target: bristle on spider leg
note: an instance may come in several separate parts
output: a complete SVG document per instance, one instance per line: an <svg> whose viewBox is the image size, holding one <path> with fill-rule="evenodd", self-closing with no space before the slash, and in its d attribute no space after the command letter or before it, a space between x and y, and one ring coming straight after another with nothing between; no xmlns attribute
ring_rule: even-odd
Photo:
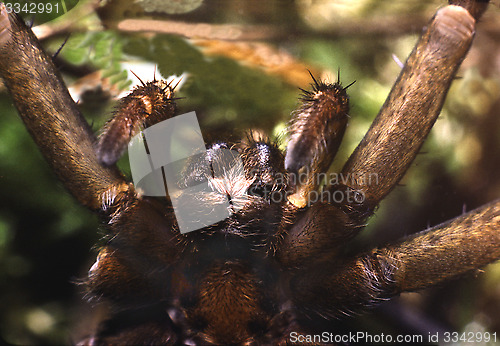
<svg viewBox="0 0 500 346"><path fill-rule="evenodd" d="M143 87L144 86L146 85L140 77L132 70L129 71L139 80ZM155 79L154 80L155 82Z"/></svg>
<svg viewBox="0 0 500 346"><path fill-rule="evenodd" d="M70 34L68 34L65 38L63 42L54 54L53 53L52 59L58 58L57 57L66 44L70 36Z"/></svg>
<svg viewBox="0 0 500 346"><path fill-rule="evenodd" d="M343 87L344 91L348 89L350 87L356 83L356 80L354 80L354 81L347 85L348 86Z"/></svg>
<svg viewBox="0 0 500 346"><path fill-rule="evenodd" d="M402 69L404 68L404 63L399 59L397 55L393 53L392 56L392 58L397 65Z"/></svg>
<svg viewBox="0 0 500 346"><path fill-rule="evenodd" d="M182 81L183 79L183 77L181 76L176 84L176 85L171 89L175 91L176 89Z"/></svg>
<svg viewBox="0 0 500 346"><path fill-rule="evenodd" d="M315 85L316 87L320 85L319 84L310 70L308 70L308 72L313 80L313 83L311 85L314 89Z"/></svg>

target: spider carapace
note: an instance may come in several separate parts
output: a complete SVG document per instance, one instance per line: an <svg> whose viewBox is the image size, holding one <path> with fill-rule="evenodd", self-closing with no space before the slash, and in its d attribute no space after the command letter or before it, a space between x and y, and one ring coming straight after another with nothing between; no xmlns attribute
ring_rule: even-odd
<svg viewBox="0 0 500 346"><path fill-rule="evenodd" d="M203 153L185 161L179 186L188 188L206 182L210 190L191 194L189 189L161 198L147 196L126 179L114 164L130 140L144 128L174 117L176 113L175 87L160 80L145 83L121 101L114 116L97 138L71 98L54 65L31 32L19 18L0 7L0 73L26 126L46 159L69 191L80 203L99 214L107 232L85 283L92 301L109 301L111 308L107 316L79 342L83 345L127 344L277 344L289 342L291 333L316 333L310 319L333 319L362 309L401 293L425 288L474 270L500 258L500 201L495 201L426 231L370 251L346 255L343 245L359 233L378 205L398 183L410 166L438 116L450 85L472 42L476 21L487 6L485 1L459 1L464 7L452 5L440 9L427 26L373 124L339 173L344 178L336 183L324 179L342 138L348 119L349 100L345 86L312 79L312 89L303 91L300 107L293 114L286 153L265 137L250 133L239 142L214 141L207 145ZM228 217L193 232L181 233L173 205L174 197L184 210L196 211L221 200L228 201ZM241 162L217 173L205 167L225 166L229 162Z"/></svg>

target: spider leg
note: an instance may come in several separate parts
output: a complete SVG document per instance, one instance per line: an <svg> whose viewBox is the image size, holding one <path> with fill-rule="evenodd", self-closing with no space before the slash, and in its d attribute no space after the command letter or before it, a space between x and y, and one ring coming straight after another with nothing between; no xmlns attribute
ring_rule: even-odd
<svg viewBox="0 0 500 346"><path fill-rule="evenodd" d="M277 255L283 265L300 268L306 260L325 254L334 255L341 244L356 235L362 228L367 217L371 215L377 205L401 179L413 161L438 116L451 83L472 42L474 34L475 20L465 8L457 6L448 6L438 11L429 24L407 61L397 81L380 112L365 137L348 160L341 173L342 183L337 181L325 187L323 191L317 193L318 178L326 170L330 162L323 156L333 156L336 150L315 150L316 156L308 166L307 182L298 185L298 191L287 197L294 209L311 205L307 210L295 212L296 222L288 228ZM292 177L301 175L297 168L307 156L302 153L301 147L292 140L287 147L288 169ZM343 133L336 126L334 131L325 131L320 135L304 136L305 130L292 132L292 139L300 135L302 142L316 138L326 138L334 142L336 138L329 137ZM306 119L310 127L317 132L315 123ZM346 100L338 104L347 106L347 95ZM318 164L324 161L328 164Z"/></svg>
<svg viewBox="0 0 500 346"><path fill-rule="evenodd" d="M150 303L152 299L166 298L169 294L164 285L168 280L164 278L178 258L182 247L178 231L171 231L175 228L175 218L172 212L164 204L152 199L143 198L127 204L120 210L113 214L108 224L108 231L106 237L106 245L100 249L97 260L89 272L88 288L95 297L104 297L119 301L124 305L131 306L138 304ZM154 282L161 282L159 286Z"/></svg>
<svg viewBox="0 0 500 346"><path fill-rule="evenodd" d="M36 38L19 17L7 14L4 4L0 4L0 74L10 92L22 119L45 158L69 191L82 204L92 210L101 212L107 222L107 243L100 250L98 259L90 271L87 286L93 298L109 298L113 303L120 302L123 307L137 309L137 314L144 310L149 313L150 305L169 297L168 278L170 265L177 259L180 250L178 234L174 229L175 220L167 201L160 201L145 197L140 198L131 185L127 183L115 165L107 167L100 164L95 151L96 138L66 89L61 77L49 56L44 52ZM135 339L130 339L132 334L144 336L141 340L149 340L153 343L166 343L175 337L174 332L166 327L163 333L155 333L151 330L162 330L156 325L170 320L166 310L161 306L161 320L153 321L153 317L140 317L141 325L124 324L131 330L123 331L110 322L100 327L98 337L106 337L112 330L111 342L116 334L131 343ZM81 343L93 344L95 338L90 338ZM116 310L111 316L116 318Z"/></svg>
<svg viewBox="0 0 500 346"><path fill-rule="evenodd" d="M450 86L460 65L471 45L475 30L475 20L464 7L451 5L439 10L430 22L407 61L382 108L365 136L344 166L341 174L348 181L347 186L340 188L360 192L364 197L363 203L350 205L351 208L358 209L364 214L367 208L371 213L378 204L397 184L411 165L439 114ZM340 186L331 186L329 191L335 191Z"/></svg>
<svg viewBox="0 0 500 346"><path fill-rule="evenodd" d="M338 316L339 312L347 314L369 305L396 295L402 292L413 291L434 285L452 279L481 267L500 258L500 199L426 231L408 237L394 244L374 250L341 263L317 261L313 266L296 274L290 283L290 289L296 306L305 311L312 311L323 315Z"/></svg>
<svg viewBox="0 0 500 346"><path fill-rule="evenodd" d="M113 200L118 195L126 193L131 189L115 166L107 168L99 164L94 149L95 137L91 128L85 120L70 95L50 57L44 52L35 36L19 17L7 13L5 6L1 3L0 12L0 75L3 79L25 124L42 153L65 186L78 201L92 210L102 210L106 198ZM116 193L110 199L110 193Z"/></svg>

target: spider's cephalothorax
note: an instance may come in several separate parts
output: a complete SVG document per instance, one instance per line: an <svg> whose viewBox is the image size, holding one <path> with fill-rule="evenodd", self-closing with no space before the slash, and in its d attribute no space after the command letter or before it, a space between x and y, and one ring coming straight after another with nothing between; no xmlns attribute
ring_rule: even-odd
<svg viewBox="0 0 500 346"><path fill-rule="evenodd" d="M107 232L96 262L89 271L87 285L90 297L112 303L109 315L80 344L220 344L285 343L292 332L310 331L306 318L329 318L347 314L401 293L421 289L472 271L500 258L500 201L493 202L426 231L370 251L346 255L343 245L363 228L367 219L408 170L437 117L453 78L472 41L476 21L485 9L485 1L459 1L464 7L450 5L437 12L409 57L386 102L364 138L339 173L344 178L338 182L317 178L326 173L341 140L347 122L348 100L345 87L314 80L312 91L304 91L302 106L294 113L286 155L268 140L252 136L238 143L218 141L208 145L204 153L187 159L178 184L186 190L161 198L144 196L126 180L114 164L132 136L142 128L173 116L175 112L174 88L159 81L143 84L121 102L116 113L98 141L72 100L50 58L44 53L35 37L18 17L7 13L0 3L0 73L29 131L56 173L76 199L101 217ZM205 210L207 204L229 201L228 217L197 231L181 234L174 211L173 197L186 210ZM241 163L222 170L205 170L205 166L216 167L240 159ZM188 188L205 182L211 188L199 194Z"/></svg>

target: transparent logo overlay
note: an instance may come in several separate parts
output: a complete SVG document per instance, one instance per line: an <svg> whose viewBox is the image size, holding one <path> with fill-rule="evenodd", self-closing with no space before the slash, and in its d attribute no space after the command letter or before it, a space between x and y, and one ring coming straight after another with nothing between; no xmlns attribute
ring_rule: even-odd
<svg viewBox="0 0 500 346"><path fill-rule="evenodd" d="M145 196L165 196L168 192L181 233L186 233L212 225L227 218L234 212L242 208L231 201L239 199L246 191L237 191L228 187L214 186L219 182L229 181L223 178L235 170L243 171L243 163L239 155L236 151L225 149L218 149L217 160L208 160L204 142L195 112L189 112L161 122L150 127L133 137L129 145L129 157L134 185L142 190ZM186 173L186 168L193 170Z"/></svg>
<svg viewBox="0 0 500 346"><path fill-rule="evenodd" d="M135 187L141 190L144 195L162 197L169 196L181 233L188 233L217 223L224 220L242 208L252 196L257 196L275 203L282 203L289 197L287 193L270 188L269 191L261 186L255 191L254 180L245 174L243 162L237 151L215 146L207 151L195 112L190 112L166 120L147 128L132 138L128 148L132 177ZM319 202L334 203L363 203L365 198L363 192L348 191L311 191L306 198L307 204ZM377 175L355 176L323 173L316 176L319 186L320 180L329 185L345 184L349 186L348 180L358 181L365 178L368 185L379 184ZM286 183L290 177L278 173L274 178L276 182ZM306 183L309 175L302 177ZM303 183L300 179L297 183Z"/></svg>

